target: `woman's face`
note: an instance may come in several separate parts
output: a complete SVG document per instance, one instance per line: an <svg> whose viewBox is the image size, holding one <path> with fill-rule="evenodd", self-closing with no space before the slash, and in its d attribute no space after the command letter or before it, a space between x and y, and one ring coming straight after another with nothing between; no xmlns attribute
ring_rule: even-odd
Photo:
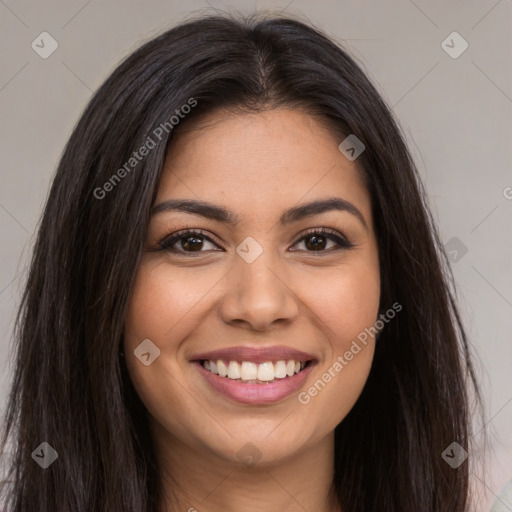
<svg viewBox="0 0 512 512"><path fill-rule="evenodd" d="M124 346L128 370L137 392L149 412L153 431L167 446L195 448L212 457L240 463L248 455L261 463L276 462L313 446L332 433L354 405L367 379L374 352L374 339L368 336L364 345L357 338L377 320L380 291L378 252L372 219L370 198L358 168L338 150L339 141L323 123L301 111L280 109L255 114L213 113L174 138L161 180L147 236L147 249L140 264L127 315ZM172 209L171 201L188 201L197 205L205 203L217 209L208 211L203 207ZM229 376L215 374L200 365L203 359L211 360L210 370L223 373L222 359ZM302 207L332 199L332 206ZM311 361L299 374L290 376L302 362ZM176 241L164 244L165 239L182 230ZM185 234L190 228L201 234ZM325 227L327 234L315 233Z"/></svg>

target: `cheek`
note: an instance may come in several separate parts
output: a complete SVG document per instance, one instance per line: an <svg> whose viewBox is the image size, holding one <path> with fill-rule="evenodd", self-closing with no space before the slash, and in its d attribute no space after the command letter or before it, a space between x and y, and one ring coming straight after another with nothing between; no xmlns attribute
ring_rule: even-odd
<svg viewBox="0 0 512 512"><path fill-rule="evenodd" d="M183 411L187 409L188 394L182 392L186 387L178 361L179 341L171 342L186 336L189 323L190 312L207 290L202 286L185 288L175 270L172 273L169 266L143 263L139 269L128 308L124 332L124 346L126 367L135 390L151 416L156 420L156 425L166 425L168 429L176 434L186 437L187 433L183 424L172 411ZM146 339L152 340L160 351L159 356L147 367L134 355L134 350Z"/></svg>
<svg viewBox="0 0 512 512"><path fill-rule="evenodd" d="M179 293L180 288L172 277L160 267L147 264L142 264L138 272L129 304L125 323L124 336L124 349L126 356L126 364L133 383L145 403L149 405L152 400L152 394L148 390L168 386L169 375L175 375L176 345L162 343L173 332L180 327L179 319L183 317L192 307L193 298L190 293ZM138 358L134 356L134 350L146 339L151 340L161 352L155 362L147 366L141 363Z"/></svg>
<svg viewBox="0 0 512 512"><path fill-rule="evenodd" d="M332 346L338 352L345 351L350 344L364 329L374 325L377 318L380 299L380 279L378 265L362 265L338 269L326 278L322 279L322 285L316 280L316 285L308 288L314 292L308 294L307 305L327 328L326 331Z"/></svg>
<svg viewBox="0 0 512 512"><path fill-rule="evenodd" d="M159 265L143 264L139 270L129 305L126 322L126 333L131 343L139 342L146 338L163 341L170 339L170 332L174 333L171 338L180 339L175 334L187 320L187 315L192 312L197 304L209 289L209 279L203 279L196 282L181 278L179 273L168 265Z"/></svg>
<svg viewBox="0 0 512 512"><path fill-rule="evenodd" d="M325 423L322 428L327 431L336 427L350 411L362 392L371 368L374 352L373 328L377 319L380 297L380 278L378 265L374 263L368 265L352 266L337 270L329 279L323 280L323 286L314 288L316 293L309 294L308 305L321 325L323 345L327 339L329 346L325 353L327 358L320 363L310 387L299 396L299 401L312 416L321 416Z"/></svg>

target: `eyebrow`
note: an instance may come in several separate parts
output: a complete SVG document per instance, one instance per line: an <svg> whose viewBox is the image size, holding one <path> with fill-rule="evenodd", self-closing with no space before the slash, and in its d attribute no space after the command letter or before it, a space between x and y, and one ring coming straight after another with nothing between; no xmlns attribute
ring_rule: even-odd
<svg viewBox="0 0 512 512"><path fill-rule="evenodd" d="M207 202L188 199L171 199L162 202L152 208L151 212L151 216L155 216L164 212L177 211L199 215L206 218L228 224L234 226L240 222L240 218L234 213L220 206ZM305 218L331 211L345 211L355 216L362 223L366 230L368 230L368 226L361 212L351 203L341 198L335 197L328 198L311 202L290 208L281 215L279 222L282 226L299 221Z"/></svg>

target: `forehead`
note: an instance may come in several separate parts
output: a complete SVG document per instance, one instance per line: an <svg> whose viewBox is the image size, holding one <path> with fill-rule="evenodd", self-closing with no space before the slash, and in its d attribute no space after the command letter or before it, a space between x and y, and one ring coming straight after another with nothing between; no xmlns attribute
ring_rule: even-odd
<svg viewBox="0 0 512 512"><path fill-rule="evenodd" d="M361 170L357 164L346 159L338 148L341 139L322 118L308 114L301 110L277 109L257 113L237 114L226 111L212 112L198 121L187 124L174 135L165 164L157 196L157 202L171 198L195 198L228 205L232 209L254 215L263 210L283 209L291 204L335 195L357 203L361 209L370 208L369 198Z"/></svg>

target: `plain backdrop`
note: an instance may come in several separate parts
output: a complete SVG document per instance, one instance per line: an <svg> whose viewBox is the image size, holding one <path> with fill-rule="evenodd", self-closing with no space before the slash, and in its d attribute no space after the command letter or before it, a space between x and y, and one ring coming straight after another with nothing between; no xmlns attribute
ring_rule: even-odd
<svg viewBox="0 0 512 512"><path fill-rule="evenodd" d="M3 369L0 375L0 408L4 410L12 372L12 327L38 222L58 160L76 121L93 93L119 62L143 42L187 18L191 13L235 10L244 13L268 9L284 11L310 21L343 44L350 54L362 65L398 118L425 184L431 206L451 258L463 317L475 352L486 400L487 424L491 437L488 469L476 466L479 454L469 454L474 479L482 496L481 511L487 511L501 487L512 478L512 244L510 225L512 210L512 25L512 2L504 0L458 1L367 1L363 2L288 0L214 2L209 0L135 2L91 0L87 1L27 2L0 0L0 142L1 154L0 220L1 238L0 261L0 359ZM30 45L44 36L47 50L57 43L57 49L45 59Z"/></svg>

